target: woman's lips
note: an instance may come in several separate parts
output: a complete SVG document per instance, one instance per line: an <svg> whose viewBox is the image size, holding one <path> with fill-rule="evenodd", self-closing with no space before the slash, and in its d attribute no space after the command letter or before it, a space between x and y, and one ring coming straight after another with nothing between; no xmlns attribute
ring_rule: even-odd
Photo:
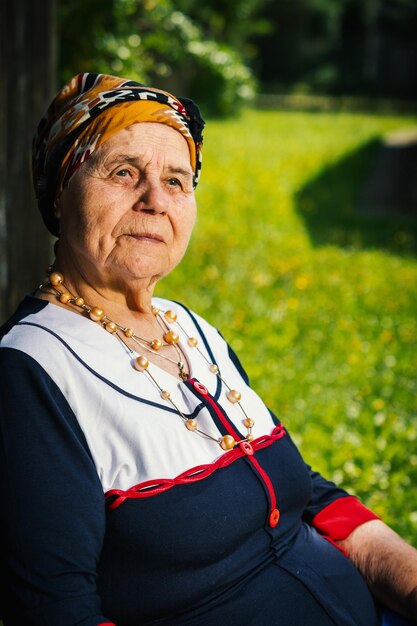
<svg viewBox="0 0 417 626"><path fill-rule="evenodd" d="M144 233L131 233L125 234L129 237L131 237L137 240L142 242L157 243L162 243L165 241L164 240L159 234L147 232L142 232Z"/></svg>

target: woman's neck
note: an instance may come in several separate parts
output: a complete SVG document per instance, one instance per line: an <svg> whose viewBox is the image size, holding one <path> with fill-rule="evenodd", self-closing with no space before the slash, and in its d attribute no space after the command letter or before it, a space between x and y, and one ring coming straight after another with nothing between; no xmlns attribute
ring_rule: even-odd
<svg viewBox="0 0 417 626"><path fill-rule="evenodd" d="M53 267L53 271L58 271L64 275L66 287L72 294L81 296L85 301L106 311L109 316L130 316L135 317L150 314L154 289L156 282L148 278L137 278L132 276L117 278L104 275L94 267L87 271L83 268L58 255Z"/></svg>
<svg viewBox="0 0 417 626"><path fill-rule="evenodd" d="M99 307L105 312L106 316L123 325L135 328L139 325L151 326L156 331L155 319L152 313L152 298L156 281L150 284L148 280L132 280L117 283L102 279L98 276L91 278L84 272L73 265L58 257L52 267L52 272L58 272L63 275L65 288L69 291L71 295L81 297L85 303L93 307ZM66 304L62 304L53 293L37 292L38 297L68 308Z"/></svg>

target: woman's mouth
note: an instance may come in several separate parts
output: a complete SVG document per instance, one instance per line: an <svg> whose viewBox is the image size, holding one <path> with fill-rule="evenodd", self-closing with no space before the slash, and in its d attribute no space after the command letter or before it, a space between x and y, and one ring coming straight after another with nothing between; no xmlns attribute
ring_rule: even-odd
<svg viewBox="0 0 417 626"><path fill-rule="evenodd" d="M145 243L162 243L165 241L160 234L149 232L142 232L138 233L129 233L125 235L139 241Z"/></svg>

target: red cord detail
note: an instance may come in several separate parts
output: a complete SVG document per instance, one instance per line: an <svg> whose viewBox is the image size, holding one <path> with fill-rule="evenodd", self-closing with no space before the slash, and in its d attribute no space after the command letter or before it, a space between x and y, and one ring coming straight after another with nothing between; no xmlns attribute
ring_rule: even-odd
<svg viewBox="0 0 417 626"><path fill-rule="evenodd" d="M200 395L207 396L209 392L205 386L197 381L196 381L192 379L191 378L193 386Z"/></svg>
<svg viewBox="0 0 417 626"><path fill-rule="evenodd" d="M256 468L266 486L270 498L269 525L274 528L278 522L275 511L276 509L276 496L273 484L268 475L258 462L252 455L248 455L249 460ZM230 422L215 399L209 395L206 389L204 388L205 392L201 394L205 396L207 402L211 405L227 432L234 437L237 442L242 438ZM200 392L201 383L192 379L190 381L193 385L196 391Z"/></svg>
<svg viewBox="0 0 417 626"><path fill-rule="evenodd" d="M208 393L204 386L205 393L201 391L202 384L197 381L190 379L190 381L196 391L205 397L205 399L211 406L214 410L217 416L229 434L233 436L236 441L238 441L242 438L239 433L235 430L233 426L225 415L221 408L214 398L208 394Z"/></svg>
<svg viewBox="0 0 417 626"><path fill-rule="evenodd" d="M268 475L259 463L259 461L250 455L249 460L256 468L260 474L265 484L269 494L270 502L270 508L269 510L270 516L276 508L277 504L277 498L275 494L275 490L271 480Z"/></svg>
<svg viewBox="0 0 417 626"><path fill-rule="evenodd" d="M116 509L127 499L134 499L150 497L160 494L177 485L193 483L208 477L217 470L227 467L240 458L247 456L237 445L235 448L225 453L216 462L209 464L204 464L187 470L173 479L166 478L149 480L138 484L126 490L113 489L106 492L105 498L108 499L114 496L119 496L112 502L106 506L110 509ZM271 434L262 436L251 442L251 445L255 451L262 449L269 446L286 435L286 431L282 424L278 424L273 430ZM256 460L255 465L267 485L268 490L271 495L271 504L274 503L271 509L275 508L276 500L272 484L268 476ZM251 462L255 462L254 456L248 456Z"/></svg>

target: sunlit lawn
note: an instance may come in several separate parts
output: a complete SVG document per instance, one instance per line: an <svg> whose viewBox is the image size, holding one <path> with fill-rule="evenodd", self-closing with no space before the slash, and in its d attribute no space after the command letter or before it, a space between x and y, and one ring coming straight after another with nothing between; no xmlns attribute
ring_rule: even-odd
<svg viewBox="0 0 417 626"><path fill-rule="evenodd" d="M158 287L158 294L182 301L216 325L238 353L256 389L288 427L309 463L326 475L360 496L368 505L417 546L417 269L416 223L368 219L355 211L360 187L369 170L375 150L372 142L386 131L417 124L413 119L353 114L320 114L247 111L240 120L209 122L206 132L203 174L197 194L200 215L190 248L180 267Z"/></svg>

